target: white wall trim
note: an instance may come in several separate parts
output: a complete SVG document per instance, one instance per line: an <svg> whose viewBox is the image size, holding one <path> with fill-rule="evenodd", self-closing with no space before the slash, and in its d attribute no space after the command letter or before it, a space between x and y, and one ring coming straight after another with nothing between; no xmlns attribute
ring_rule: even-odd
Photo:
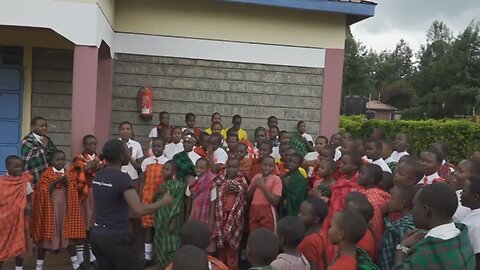
<svg viewBox="0 0 480 270"><path fill-rule="evenodd" d="M103 39L111 48L113 47L114 31L100 8L96 3L74 2L67 1L47 0L0 0L0 25L49 28L61 35L76 45L95 46L99 47Z"/></svg>
<svg viewBox="0 0 480 270"><path fill-rule="evenodd" d="M115 53L122 53L146 55L212 60L265 64L306 67L324 68L325 62L325 49L261 44L247 43L198 39L149 35L125 33L116 32L114 38L114 49Z"/></svg>

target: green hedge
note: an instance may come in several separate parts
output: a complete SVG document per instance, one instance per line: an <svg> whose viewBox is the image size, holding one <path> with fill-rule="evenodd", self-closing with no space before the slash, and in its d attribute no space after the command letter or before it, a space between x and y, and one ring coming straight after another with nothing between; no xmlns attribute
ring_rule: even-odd
<svg viewBox="0 0 480 270"><path fill-rule="evenodd" d="M376 120L368 120L363 116L340 116L340 132L348 131L356 136L369 138L375 127L382 127L386 130L387 138L392 139L397 132L403 132L408 134L411 139L410 153L418 155L420 151L429 148L432 143L440 141L448 143L450 150L449 158L454 164L470 156L475 151L480 149L480 125L467 120L452 120L448 119L444 120L396 120L392 121Z"/></svg>

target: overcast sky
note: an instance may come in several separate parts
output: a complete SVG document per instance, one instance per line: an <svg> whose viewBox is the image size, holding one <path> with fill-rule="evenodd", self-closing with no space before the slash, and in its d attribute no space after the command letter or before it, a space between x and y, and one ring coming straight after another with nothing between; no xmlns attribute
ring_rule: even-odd
<svg viewBox="0 0 480 270"><path fill-rule="evenodd" d="M418 50L421 44L425 43L426 33L434 20L441 20L452 30L455 36L463 30L473 20L480 21L480 0L374 0L378 3L374 17L360 22L353 25L351 29L355 39L362 41L367 47L371 47L375 50L393 50L397 42L402 38L408 42L414 51Z"/></svg>

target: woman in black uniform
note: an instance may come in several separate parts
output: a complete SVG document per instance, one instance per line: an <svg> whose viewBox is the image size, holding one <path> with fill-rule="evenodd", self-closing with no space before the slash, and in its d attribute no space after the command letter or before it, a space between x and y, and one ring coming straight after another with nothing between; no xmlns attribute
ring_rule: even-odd
<svg viewBox="0 0 480 270"><path fill-rule="evenodd" d="M132 180L128 174L121 172L121 167L129 163L130 157L126 145L121 141L117 139L112 139L105 144L103 148L103 157L107 162L107 166L103 169L98 171L93 181L93 188L95 203L95 223L91 231L90 239L93 252L97 259L98 268L102 270L139 270L144 269L138 259L134 244L134 240L128 229L128 213L129 209L137 216L141 216L151 214L156 210L161 207L169 204L172 200L171 196L167 194L157 201L149 205L143 205L140 200L132 184Z"/></svg>

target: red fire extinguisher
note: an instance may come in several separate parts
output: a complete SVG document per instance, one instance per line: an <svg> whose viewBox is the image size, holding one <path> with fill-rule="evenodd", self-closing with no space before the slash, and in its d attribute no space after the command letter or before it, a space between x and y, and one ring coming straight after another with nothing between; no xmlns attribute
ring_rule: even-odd
<svg viewBox="0 0 480 270"><path fill-rule="evenodd" d="M137 96L138 102L138 107L139 115L142 119L147 120L148 120L152 119L153 115L153 91L150 86L143 86L139 91Z"/></svg>

